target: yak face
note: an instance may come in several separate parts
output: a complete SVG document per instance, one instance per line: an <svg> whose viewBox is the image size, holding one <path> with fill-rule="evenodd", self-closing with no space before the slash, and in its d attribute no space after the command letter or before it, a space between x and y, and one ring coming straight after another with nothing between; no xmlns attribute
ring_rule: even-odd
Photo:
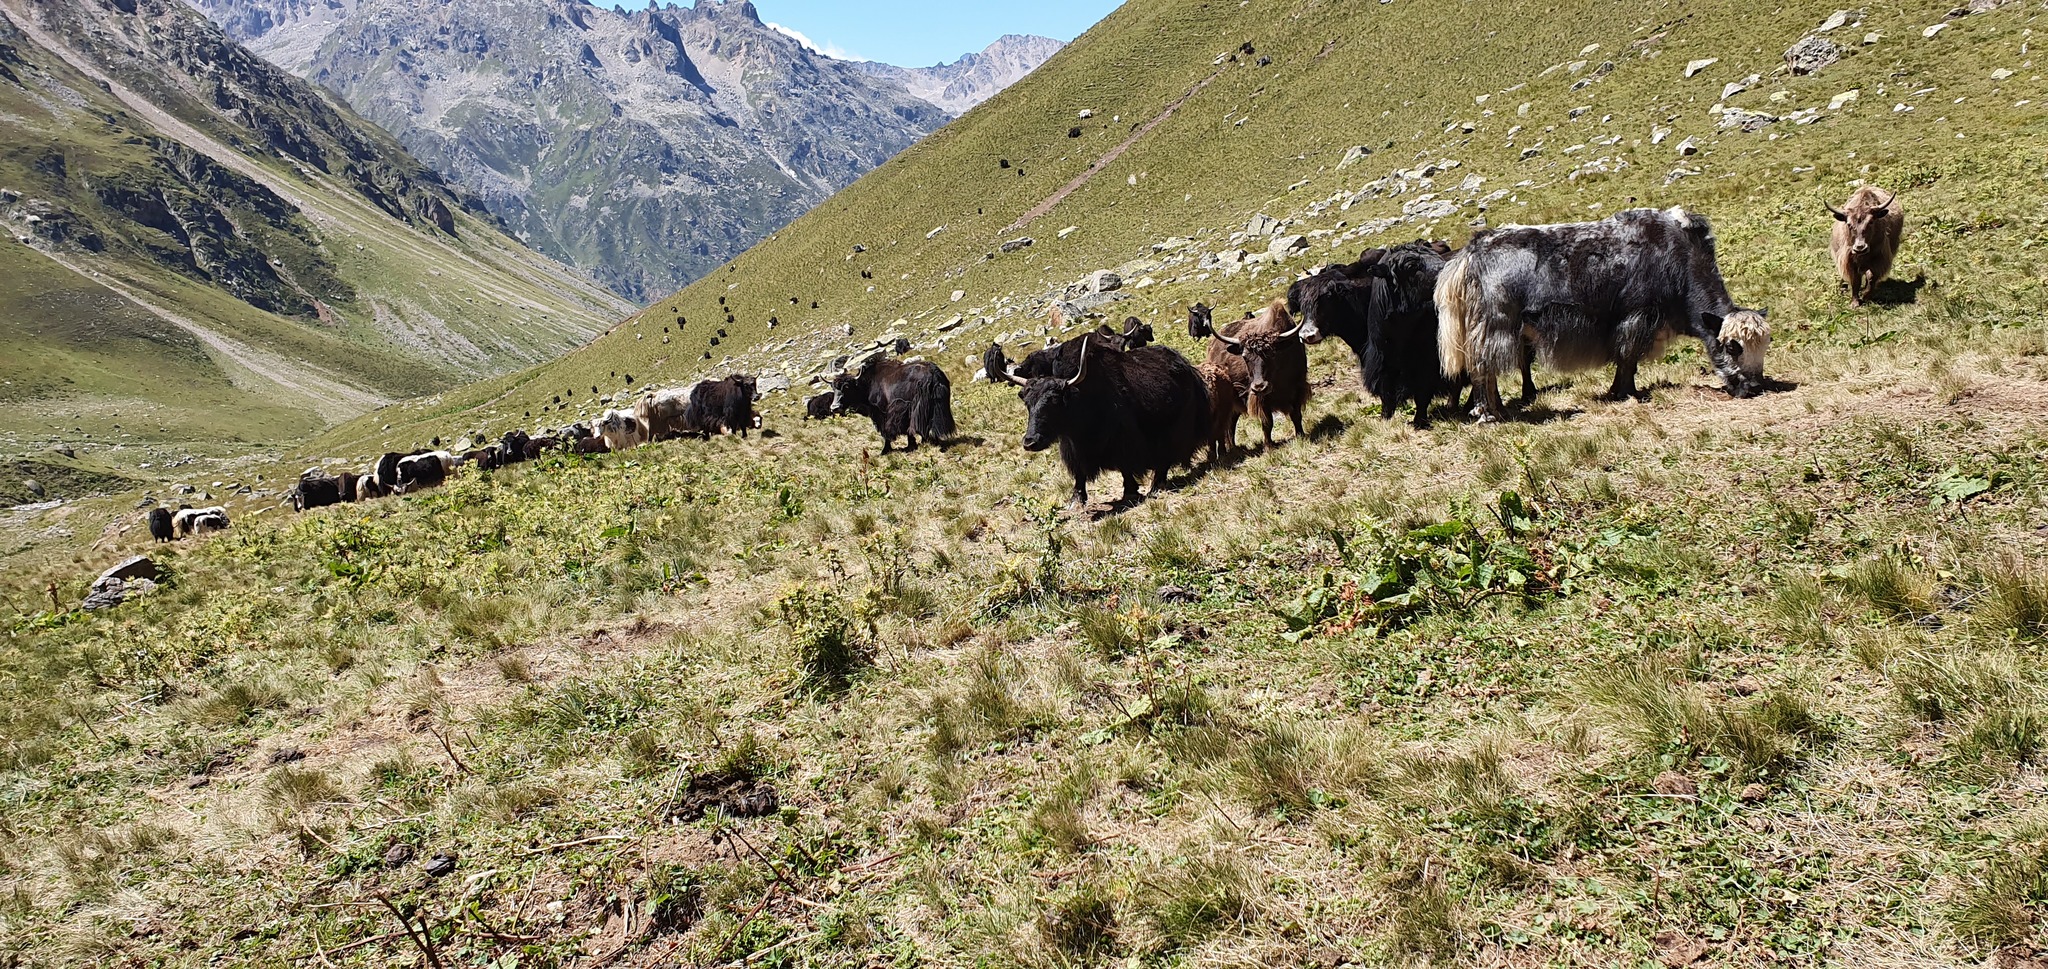
<svg viewBox="0 0 2048 969"><path fill-rule="evenodd" d="M750 402L759 400L763 397L757 390L758 382L754 376L736 375L732 379L735 387L742 399Z"/></svg>
<svg viewBox="0 0 2048 969"><path fill-rule="evenodd" d="M1759 311L1738 310L1723 318L1708 314L1705 318L1708 325L1718 329L1713 339L1706 341L1710 359L1731 395L1738 398L1753 397L1762 392L1765 357L1771 341L1771 332L1765 314Z"/></svg>
<svg viewBox="0 0 2048 969"><path fill-rule="evenodd" d="M830 413L842 413L846 411L848 398L855 393L858 378L853 375L842 373L834 377L831 382L831 404Z"/></svg>
<svg viewBox="0 0 2048 969"><path fill-rule="evenodd" d="M1870 249L1870 240L1877 232L1877 228L1889 215L1888 203L1884 206L1857 205L1859 199L1852 199L1850 207L1847 211L1835 209L1829 205L1829 210L1835 220L1847 226L1849 237L1849 251L1854 254L1863 254Z"/></svg>
<svg viewBox="0 0 2048 969"><path fill-rule="evenodd" d="M1059 440L1066 426L1066 416L1071 390L1066 379L1051 377L1042 377L1030 381L1019 393L1027 409L1027 426L1021 442L1025 450L1033 452L1045 451Z"/></svg>
<svg viewBox="0 0 2048 969"><path fill-rule="evenodd" d="M1286 299L1286 311L1301 323L1299 337L1305 345L1318 345L1328 332L1323 328L1326 321L1341 314L1341 303L1345 300L1344 281L1337 278L1337 270L1326 268L1317 273L1299 280L1290 286Z"/></svg>
<svg viewBox="0 0 2048 969"><path fill-rule="evenodd" d="M1140 349L1156 341L1155 333L1151 324L1143 321L1137 317L1129 317L1125 322L1122 335L1127 350Z"/></svg>
<svg viewBox="0 0 2048 969"><path fill-rule="evenodd" d="M1211 308L1199 302L1190 307L1188 322L1188 332L1190 337L1198 339L1212 335L1214 331L1212 324L1213 312Z"/></svg>

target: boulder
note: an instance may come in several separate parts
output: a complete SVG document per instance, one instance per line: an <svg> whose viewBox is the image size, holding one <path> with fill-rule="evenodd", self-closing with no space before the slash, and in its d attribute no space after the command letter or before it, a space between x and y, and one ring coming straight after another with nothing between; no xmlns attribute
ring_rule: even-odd
<svg viewBox="0 0 2048 969"><path fill-rule="evenodd" d="M1683 77L1692 78L1718 62L1719 58L1705 58L1690 61L1683 70Z"/></svg>
<svg viewBox="0 0 2048 969"><path fill-rule="evenodd" d="M1275 237L1269 245L1267 255L1274 260L1283 260L1295 252L1309 248L1310 243L1306 235L1294 234Z"/></svg>
<svg viewBox="0 0 2048 969"><path fill-rule="evenodd" d="M1700 149L1697 139L1692 137L1687 137L1678 144L1676 149L1681 156L1688 156L1696 154Z"/></svg>
<svg viewBox="0 0 2048 969"><path fill-rule="evenodd" d="M1279 221L1263 214L1257 214L1247 224L1245 231L1248 236L1268 236L1278 233L1282 226Z"/></svg>
<svg viewBox="0 0 2048 969"><path fill-rule="evenodd" d="M127 580L111 576L103 576L95 581L82 603L84 611L99 611L120 605L130 597L149 593L156 588L156 582L146 578Z"/></svg>
<svg viewBox="0 0 2048 969"><path fill-rule="evenodd" d="M1363 145L1349 147L1337 166L1341 170L1357 163L1373 153L1373 149Z"/></svg>
<svg viewBox="0 0 2048 969"><path fill-rule="evenodd" d="M150 557L137 555L125 560L102 573L98 578L102 580L111 578L122 580L145 579L156 581L162 578L159 568Z"/></svg>
<svg viewBox="0 0 2048 969"><path fill-rule="evenodd" d="M1035 240L1029 237L1021 237L1001 243L1000 250L1004 253L1014 253L1035 244Z"/></svg>
<svg viewBox="0 0 2048 969"><path fill-rule="evenodd" d="M1084 280L1088 291L1095 293L1102 293L1114 291L1120 289L1123 284L1123 277L1111 270L1099 270L1088 275Z"/></svg>
<svg viewBox="0 0 2048 969"><path fill-rule="evenodd" d="M1843 49L1831 40L1810 34L1785 51L1784 60L1793 75L1811 75L1839 61L1843 55Z"/></svg>

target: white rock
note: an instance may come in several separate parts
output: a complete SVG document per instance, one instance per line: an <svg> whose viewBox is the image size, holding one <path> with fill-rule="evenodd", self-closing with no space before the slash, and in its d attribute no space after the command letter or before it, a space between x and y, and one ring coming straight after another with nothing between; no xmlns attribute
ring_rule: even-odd
<svg viewBox="0 0 2048 969"><path fill-rule="evenodd" d="M1676 149L1681 156L1688 156L1698 153L1699 147L1696 139L1692 137L1688 137L1680 142L1677 146Z"/></svg>
<svg viewBox="0 0 2048 969"><path fill-rule="evenodd" d="M964 290L955 290L951 295L950 302L958 302L965 298L965 294Z"/></svg>
<svg viewBox="0 0 2048 969"><path fill-rule="evenodd" d="M1847 24L1850 14L1849 10L1838 10L1831 14L1816 30L1823 33L1830 32Z"/></svg>
<svg viewBox="0 0 2048 969"><path fill-rule="evenodd" d="M1881 33L1873 31L1866 33L1862 41L1863 45L1868 46L1877 44L1881 39Z"/></svg>
<svg viewBox="0 0 2048 969"><path fill-rule="evenodd" d="M1093 117L1094 113L1091 109L1084 109L1078 112L1078 118L1085 120Z"/></svg>
<svg viewBox="0 0 2048 969"><path fill-rule="evenodd" d="M1358 145L1348 149L1338 165L1340 170L1356 164L1374 151L1368 146Z"/></svg>
<svg viewBox="0 0 2048 969"><path fill-rule="evenodd" d="M1752 74L1742 80L1730 82L1724 86L1721 96L1724 100L1746 90L1751 86L1759 82L1762 78L1757 74Z"/></svg>
<svg viewBox="0 0 2048 969"><path fill-rule="evenodd" d="M1926 28L1921 32L1924 38L1932 38L1948 28L1948 23L1937 23Z"/></svg>
<svg viewBox="0 0 2048 969"><path fill-rule="evenodd" d="M1653 126L1651 137L1651 143L1654 145L1660 145L1673 133L1673 129L1669 127L1659 126Z"/></svg>
<svg viewBox="0 0 2048 969"><path fill-rule="evenodd" d="M1720 58L1705 58L1689 61L1683 71L1683 75L1688 78L1693 77L1718 62Z"/></svg>
<svg viewBox="0 0 2048 969"><path fill-rule="evenodd" d="M1838 110L1847 104L1858 100L1860 96L1860 89L1853 89L1838 94L1831 98L1828 106L1830 110Z"/></svg>
<svg viewBox="0 0 2048 969"><path fill-rule="evenodd" d="M2013 76L2015 72L2009 69L2000 68L1992 71L1990 75L1991 79L1996 80L2004 80Z"/></svg>
<svg viewBox="0 0 2048 969"><path fill-rule="evenodd" d="M1078 226L1069 226L1062 229L1057 233L1057 238L1064 239L1078 230Z"/></svg>

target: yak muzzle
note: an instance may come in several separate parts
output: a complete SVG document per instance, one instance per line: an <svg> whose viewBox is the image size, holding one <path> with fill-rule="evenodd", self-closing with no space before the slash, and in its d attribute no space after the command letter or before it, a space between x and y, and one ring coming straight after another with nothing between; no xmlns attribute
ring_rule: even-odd
<svg viewBox="0 0 2048 969"><path fill-rule="evenodd" d="M1030 452L1039 452L1047 449L1053 443L1053 439L1045 436L1028 433L1023 436L1022 443L1024 449Z"/></svg>

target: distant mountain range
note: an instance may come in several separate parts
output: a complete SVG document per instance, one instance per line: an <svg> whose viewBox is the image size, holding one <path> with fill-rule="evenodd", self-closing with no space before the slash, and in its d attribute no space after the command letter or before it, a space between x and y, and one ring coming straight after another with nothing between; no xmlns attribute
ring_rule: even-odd
<svg viewBox="0 0 2048 969"><path fill-rule="evenodd" d="M575 0L187 0L240 40L277 64L333 90L452 181L476 193L486 207L531 245L591 274L619 294L645 303L702 276L964 111L1022 77L1060 49L1059 41L1014 35L950 65L913 69L832 59L762 22L751 2L710 0L627 13Z"/></svg>

